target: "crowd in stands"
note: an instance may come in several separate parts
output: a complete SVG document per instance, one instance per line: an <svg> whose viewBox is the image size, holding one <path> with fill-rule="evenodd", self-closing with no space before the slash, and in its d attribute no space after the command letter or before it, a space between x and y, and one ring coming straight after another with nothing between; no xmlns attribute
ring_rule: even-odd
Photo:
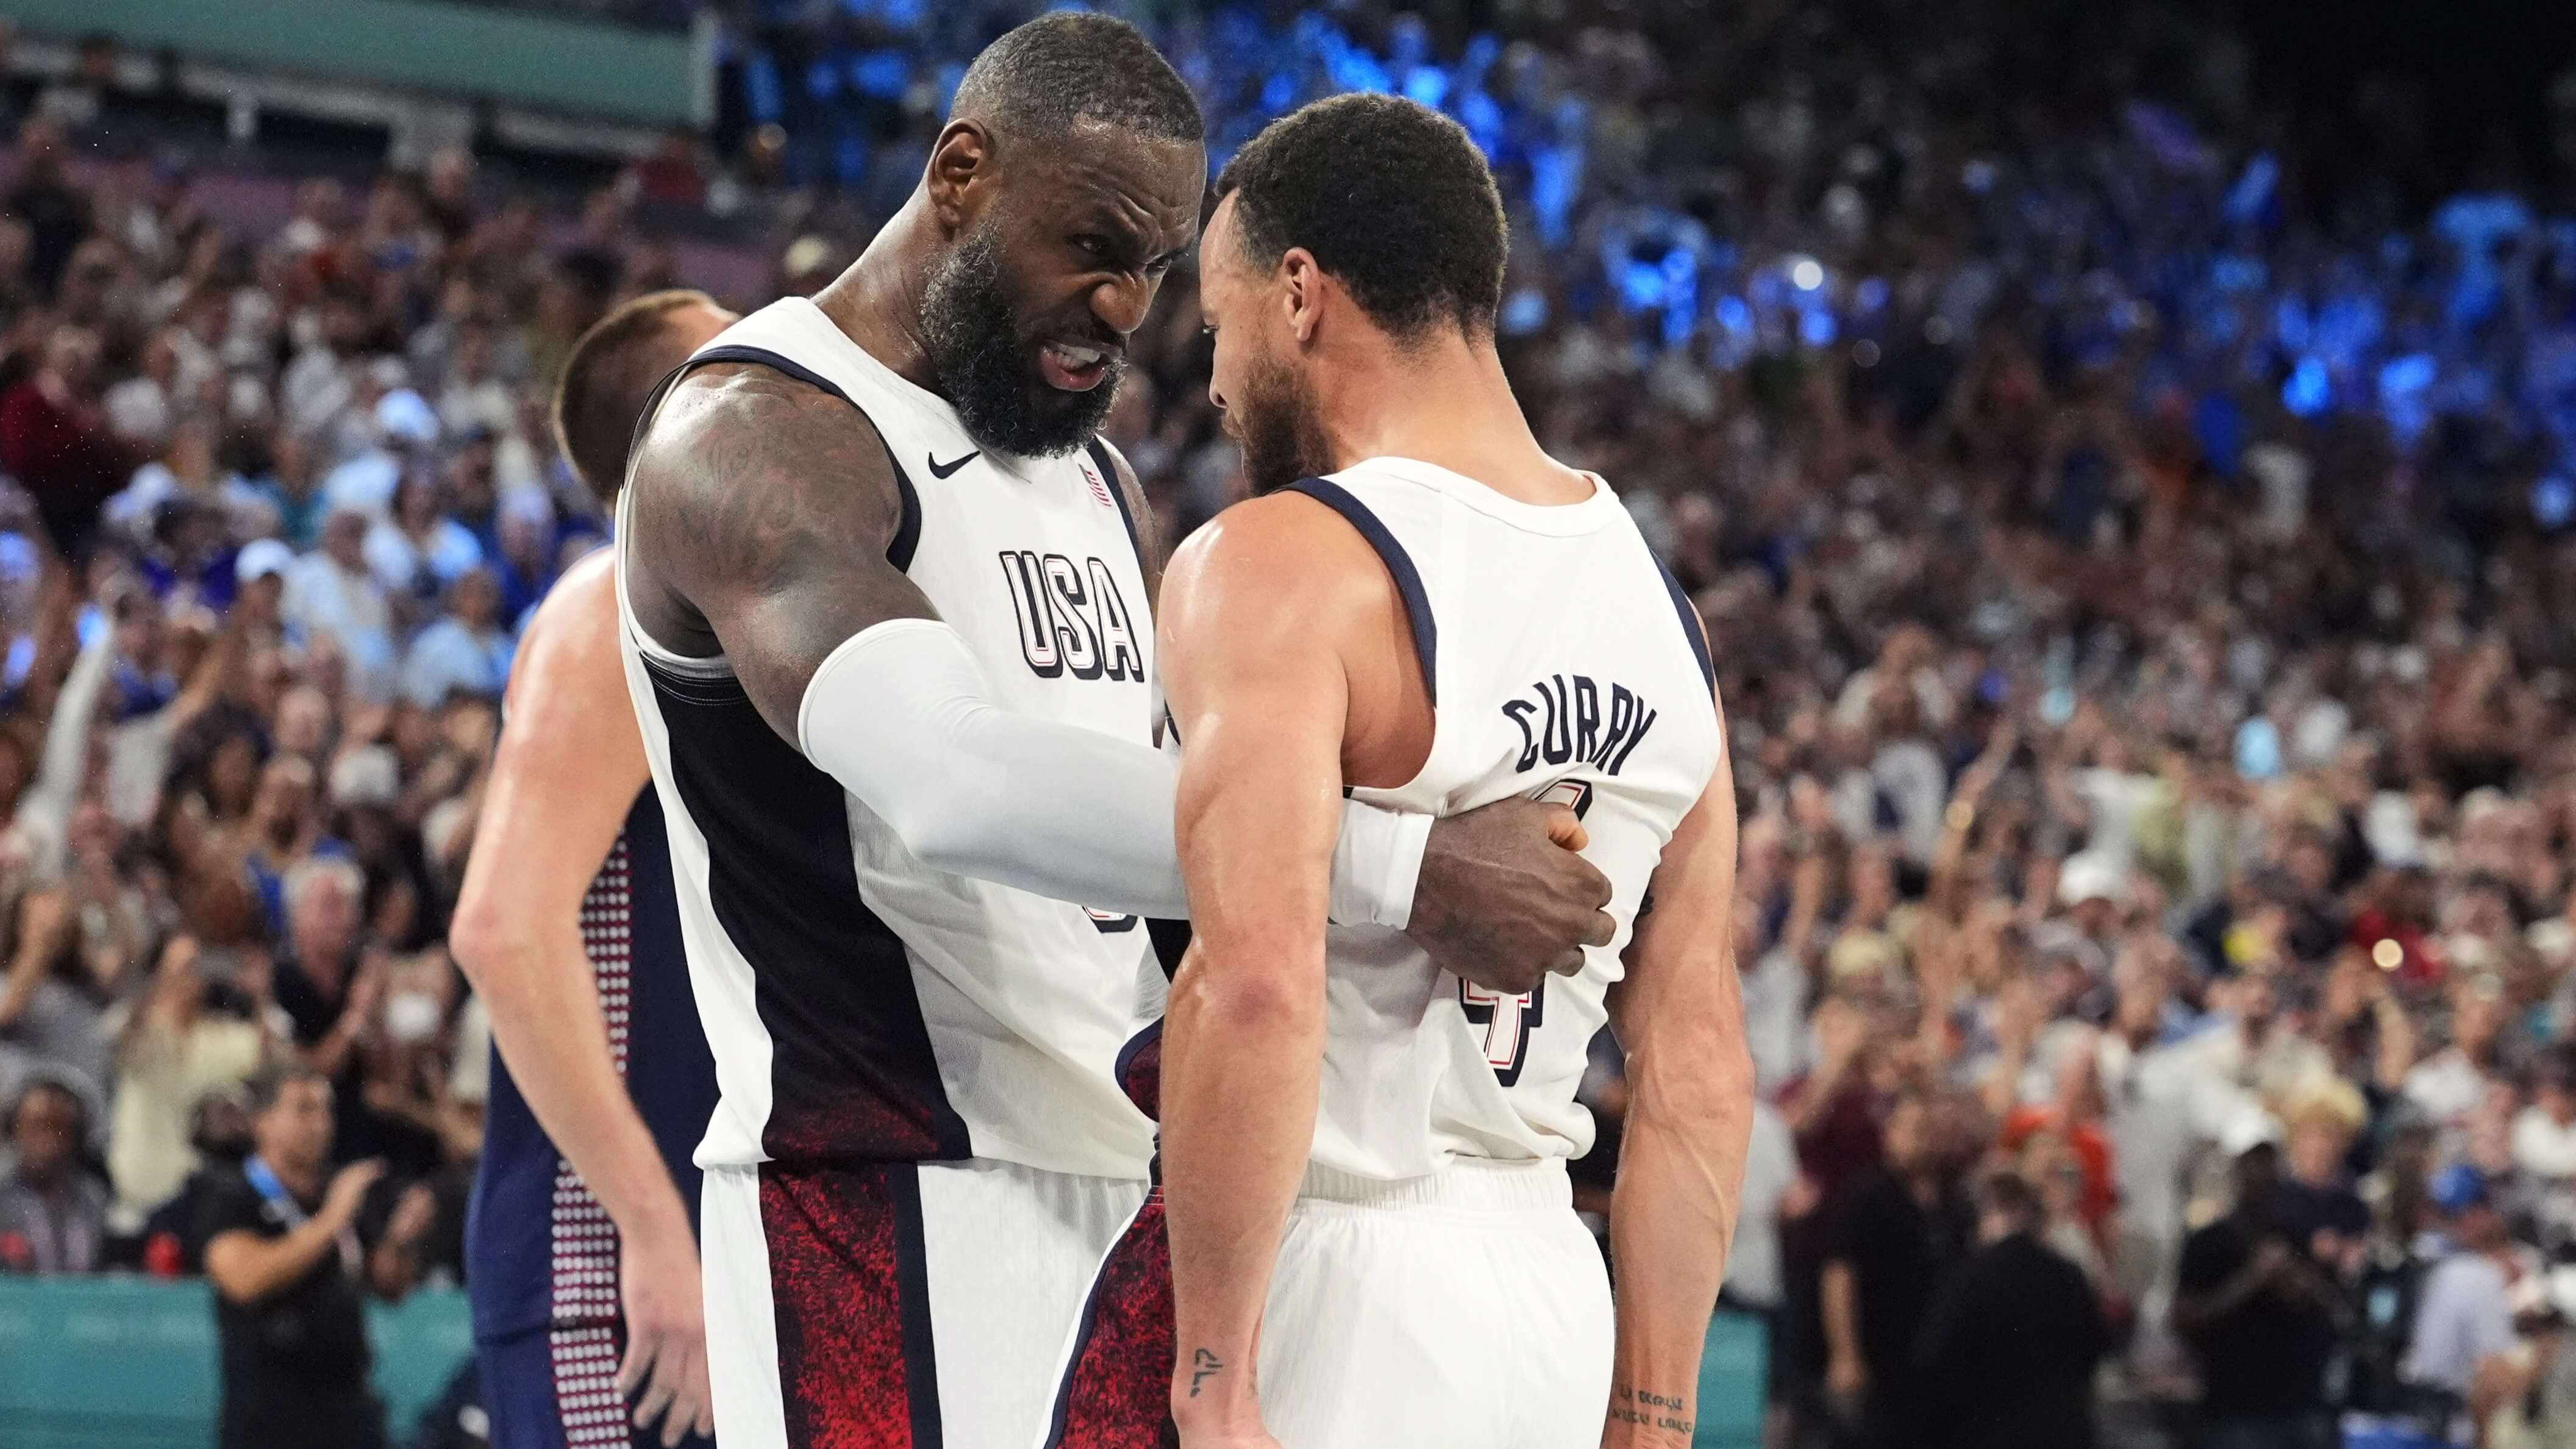
<svg viewBox="0 0 2576 1449"><path fill-rule="evenodd" d="M10 1104L13 1175L0 1184L0 1271L190 1267L189 1199L204 1164L240 1158L249 1142L246 1087L264 1064L300 1058L332 1079L341 1156L382 1159L401 1185L430 1184L444 1207L440 1262L452 1271L489 1057L484 1026L442 944L468 848L517 624L563 566L602 538L596 504L570 479L547 425L548 383L568 344L620 294L663 283L614 252L532 245L533 210L481 195L462 156L352 196L328 179L305 185L283 226L241 236L199 214L184 183L148 170L75 165L81 138L43 105L19 127L0 223L0 606L10 625L0 712L0 885L9 955L0 988L0 1100Z"/></svg>
<svg viewBox="0 0 2576 1449"><path fill-rule="evenodd" d="M2576 1444L2576 1354L2557 1356L2576 1244L2576 228L2507 186L2423 193L2405 96L2363 95L2341 142L2384 147L2374 174L2266 112L2233 36L2134 5L2027 26L1998 1L1945 10L1647 6L1568 19L1534 6L1474 35L1363 4L1301 14L1177 7L1143 16L1208 105L1216 163L1273 114L1336 87L1394 88L1456 114L1496 161L1515 227L1502 350L1545 444L1618 485L1710 625L1743 812L1737 954L1762 1098L1727 1302L1770 1325L1777 1430L1799 1445L2071 1444L2033 1397L1945 1390L1996 1365L2155 1421L2190 1403L2211 1444L2310 1446L2335 1411L2488 1430L2490 1446ZM316 180L273 232L238 235L194 212L183 171L67 167L79 139L42 112L21 128L0 212L0 615L9 630L0 719L0 1099L11 1104L0 1271L184 1270L191 1173L243 1148L243 1085L264 1060L298 1056L334 1079L339 1149L438 1193L448 1247L476 1146L487 1033L442 948L519 617L604 526L554 451L544 394L566 346L616 298L671 282L669 256L618 225L619 200L724 173L807 196L779 285L816 286L909 191L962 63L1017 8L877 3L743 17L730 70L746 125L730 147L674 146L555 232L461 154L354 191ZM1137 339L1110 426L1175 539L1239 495L1184 267ZM2084 1281L2044 1364L2012 1361L2012 1285L2072 1264ZM1623 1088L1608 1051L1589 1088L1605 1137L1584 1175L1606 1184Z"/></svg>

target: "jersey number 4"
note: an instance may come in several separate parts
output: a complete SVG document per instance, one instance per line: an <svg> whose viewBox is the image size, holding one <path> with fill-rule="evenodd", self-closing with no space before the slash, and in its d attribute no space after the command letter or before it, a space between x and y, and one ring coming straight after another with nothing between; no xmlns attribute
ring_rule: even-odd
<svg viewBox="0 0 2576 1449"><path fill-rule="evenodd" d="M1515 1085L1525 1063L1531 1032L1543 1022L1545 986L1543 982L1529 992L1509 995L1498 993L1462 980L1459 984L1461 1005L1470 1027L1483 1027L1487 1060L1504 1088Z"/></svg>
<svg viewBox="0 0 2576 1449"><path fill-rule="evenodd" d="M1515 1085L1524 1065L1532 1032L1544 1023L1545 982L1525 993L1505 995L1462 980L1459 984L1461 1006L1469 1025L1484 1028L1486 1057L1503 1087ZM1578 779L1558 780L1536 795L1541 801L1566 805L1581 819L1587 812L1593 796L1592 785Z"/></svg>

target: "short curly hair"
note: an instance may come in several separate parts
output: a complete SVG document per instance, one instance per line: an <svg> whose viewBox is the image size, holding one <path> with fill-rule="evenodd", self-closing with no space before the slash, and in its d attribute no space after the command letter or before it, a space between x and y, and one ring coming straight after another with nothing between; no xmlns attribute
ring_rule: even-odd
<svg viewBox="0 0 2576 1449"><path fill-rule="evenodd" d="M1204 116L1187 84L1137 27L1110 16L1080 11L1060 11L1041 16L1008 31L979 54L963 75L951 105L951 117L977 119L1011 133L1051 143L1065 131L1084 121L1099 122L1153 140L1200 143L1204 136Z"/></svg>
<svg viewBox="0 0 2576 1449"><path fill-rule="evenodd" d="M1348 288L1371 319L1397 340L1411 343L1445 322L1476 338L1491 335L1500 305L1509 234L1502 203L1485 157L1457 122L1407 98L1361 92L1314 102L1272 123L1237 153L1216 182L1215 199L1235 196L1236 226L1245 254L1266 268L1292 247L1302 247Z"/></svg>

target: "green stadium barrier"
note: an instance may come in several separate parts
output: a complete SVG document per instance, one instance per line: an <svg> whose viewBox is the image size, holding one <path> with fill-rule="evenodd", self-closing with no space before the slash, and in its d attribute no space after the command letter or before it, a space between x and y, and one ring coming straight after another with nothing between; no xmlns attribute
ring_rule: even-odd
<svg viewBox="0 0 2576 1449"><path fill-rule="evenodd" d="M0 1276L0 1445L12 1449L206 1449L212 1443L219 1388L211 1290L201 1281L170 1282L138 1278L48 1279ZM378 1385L399 1442L444 1389L472 1346L468 1310L461 1290L422 1290L398 1305L369 1306ZM1713 1321L1703 1361L1694 1449L1759 1449L1768 1336L1760 1318L1729 1312Z"/></svg>
<svg viewBox="0 0 2576 1449"><path fill-rule="evenodd" d="M0 1276L0 1444L12 1449L206 1449L213 1441L220 1382L211 1291L203 1281L170 1282L138 1278L50 1279ZM387 1403L398 1438L406 1437L424 1407L440 1395L472 1346L468 1308L460 1290L421 1290L398 1305L370 1305L377 1388Z"/></svg>
<svg viewBox="0 0 2576 1449"><path fill-rule="evenodd" d="M346 81L369 82L454 96L482 98L640 123L700 121L700 58L693 38L489 6L414 0L0 0L0 12L31 32L66 40L94 32L110 35L130 51L171 50L188 57Z"/></svg>
<svg viewBox="0 0 2576 1449"><path fill-rule="evenodd" d="M1693 1440L1694 1449L1761 1449L1767 1375L1768 1329L1762 1317L1723 1309L1714 1320L1704 1347L1698 1394L1698 1415Z"/></svg>

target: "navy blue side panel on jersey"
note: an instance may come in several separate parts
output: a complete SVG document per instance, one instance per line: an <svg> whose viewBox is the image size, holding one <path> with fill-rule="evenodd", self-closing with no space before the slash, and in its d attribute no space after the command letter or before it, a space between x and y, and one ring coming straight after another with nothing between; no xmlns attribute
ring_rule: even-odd
<svg viewBox="0 0 2576 1449"><path fill-rule="evenodd" d="M696 1009L683 943L665 817L653 787L648 785L626 827L632 886L631 1014L626 1059L627 1088L671 1173L695 1229L700 1202L700 1172L693 1160L719 1096L712 1055Z"/></svg>
<svg viewBox="0 0 2576 1449"><path fill-rule="evenodd" d="M968 1130L946 1097L902 941L860 898L844 789L774 733L735 679L684 676L648 658L645 662L667 730L674 787L707 842L709 902L723 931L753 970L755 1007L772 1042L772 1104L762 1138L763 1151L783 1165L798 1166L863 1159L950 1160L969 1156Z"/></svg>
<svg viewBox="0 0 2576 1449"><path fill-rule="evenodd" d="M1374 512L1346 490L1326 479L1309 477L1287 485L1287 490L1305 494L1340 513L1377 552L1397 587L1404 603L1430 703L1437 704L1436 623L1419 573L1406 550Z"/></svg>
<svg viewBox="0 0 2576 1449"><path fill-rule="evenodd" d="M1715 682L1713 660L1702 622L1695 607L1677 577L1658 558L1657 568L1677 609L1683 630L1703 677L1713 691Z"/></svg>
<svg viewBox="0 0 2576 1449"><path fill-rule="evenodd" d="M713 1065L691 995L662 810L649 785L628 815L624 831L582 904L582 927L612 1038L633 1101L695 1222L700 1174L691 1159L718 1099ZM469 1214L465 1263L475 1336L485 1343L554 1326L597 1326L615 1322L615 1296L585 1292L578 1274L614 1260L614 1237L603 1237L605 1219L536 1120L496 1048L493 1054L483 1148Z"/></svg>

